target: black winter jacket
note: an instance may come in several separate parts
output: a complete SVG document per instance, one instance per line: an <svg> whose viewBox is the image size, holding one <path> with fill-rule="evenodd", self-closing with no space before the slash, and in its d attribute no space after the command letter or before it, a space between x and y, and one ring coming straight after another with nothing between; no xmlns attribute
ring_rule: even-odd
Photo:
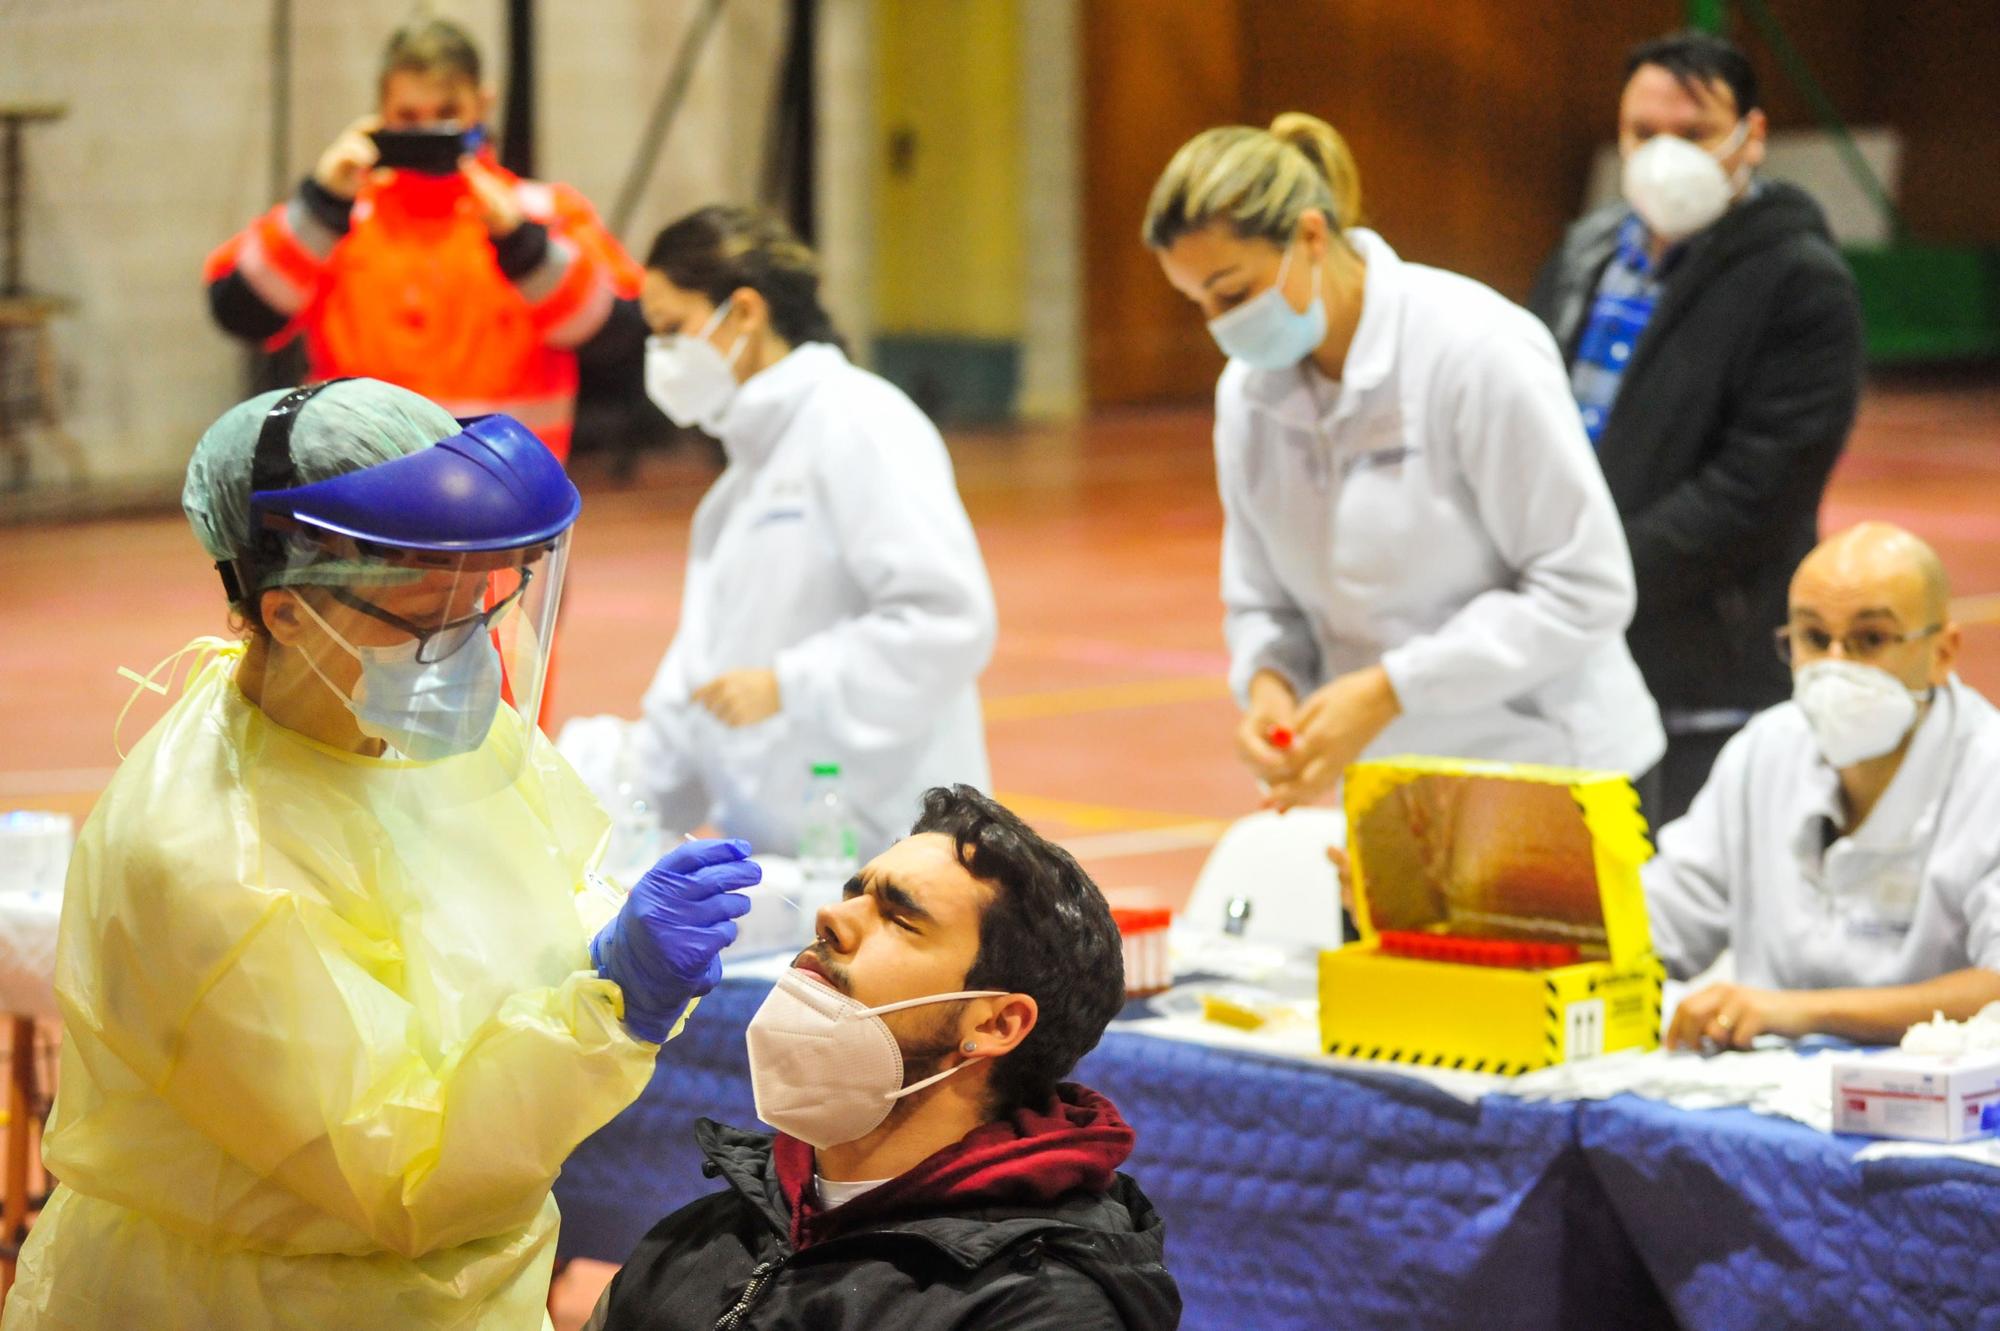
<svg viewBox="0 0 2000 1331"><path fill-rule="evenodd" d="M791 1213L773 1161L772 1137L701 1120L696 1130L711 1175L719 1175L730 1188L684 1207L649 1232L611 1285L591 1327L617 1331L921 1331L959 1327L995 1331L1169 1331L1179 1323L1180 1296L1163 1263L1163 1224L1136 1184L1120 1173L1106 1194L1075 1190L1047 1205L979 1206L895 1216L796 1250L791 1239Z"/></svg>
<svg viewBox="0 0 2000 1331"><path fill-rule="evenodd" d="M1725 708L1757 710L1790 696L1790 678L1773 651L1772 634L1786 619L1790 575L1817 540L1817 513L1824 487L1854 420L1863 374L1861 317L1855 285L1812 198L1789 183L1769 182L1693 240L1667 274L1661 301L1634 349L1599 445L1600 461L1626 529L1636 571L1637 606L1627 641L1661 710ZM1626 208L1620 203L1576 222L1538 279L1529 305L1550 327L1567 361L1573 360L1600 276L1611 258Z"/></svg>

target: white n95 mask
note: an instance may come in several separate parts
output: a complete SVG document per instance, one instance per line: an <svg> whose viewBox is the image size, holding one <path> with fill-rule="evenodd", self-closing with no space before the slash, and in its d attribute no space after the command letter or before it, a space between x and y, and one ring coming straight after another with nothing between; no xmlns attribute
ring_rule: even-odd
<svg viewBox="0 0 2000 1331"><path fill-rule="evenodd" d="M902 1049L881 1015L918 1006L963 999L1003 996L1004 991L968 991L927 996L871 1008L796 969L787 969L750 1022L745 1033L757 1116L787 1135L820 1149L855 1140L878 1128L898 1099L941 1081L968 1066L966 1061L905 1087Z"/></svg>
<svg viewBox="0 0 2000 1331"><path fill-rule="evenodd" d="M1794 702L1805 715L1823 757L1836 768L1844 768L1892 752L1914 726L1919 703L1928 698L1928 692L1911 690L1883 669L1847 660L1820 660L1801 667L1795 672Z"/></svg>
<svg viewBox="0 0 2000 1331"><path fill-rule="evenodd" d="M1323 298L1319 291L1317 264L1313 272L1313 299L1305 312L1292 309L1282 291L1292 249L1287 245L1276 280L1264 292L1208 322L1207 327L1223 354L1260 370L1281 370L1297 364L1320 345L1327 333L1327 316Z"/></svg>
<svg viewBox="0 0 2000 1331"><path fill-rule="evenodd" d="M1748 122L1743 120L1714 155L1684 138L1659 133L1634 150L1622 166L1622 195L1654 235L1672 244L1705 229L1724 214L1748 170L1747 164L1733 178L1725 174L1718 159L1736 150L1748 135Z"/></svg>
<svg viewBox="0 0 2000 1331"><path fill-rule="evenodd" d="M645 360L645 385L648 396L676 425L713 431L739 387L732 369L748 340L740 337L727 358L706 337L725 317L731 302L725 299L697 334L656 335L648 339Z"/></svg>

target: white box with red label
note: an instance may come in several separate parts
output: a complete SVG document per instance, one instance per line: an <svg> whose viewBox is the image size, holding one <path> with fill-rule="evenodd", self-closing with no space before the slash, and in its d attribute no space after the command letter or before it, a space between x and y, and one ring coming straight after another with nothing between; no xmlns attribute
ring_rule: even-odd
<svg viewBox="0 0 2000 1331"><path fill-rule="evenodd" d="M1831 1055L1833 1127L1836 1132L1953 1144L2000 1133L2000 1054L1985 1051L1960 1055L1915 1054L1899 1050Z"/></svg>

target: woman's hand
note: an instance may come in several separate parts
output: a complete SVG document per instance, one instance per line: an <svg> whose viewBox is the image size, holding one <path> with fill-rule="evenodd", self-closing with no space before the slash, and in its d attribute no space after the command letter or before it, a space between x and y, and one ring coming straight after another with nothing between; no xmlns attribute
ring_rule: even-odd
<svg viewBox="0 0 2000 1331"><path fill-rule="evenodd" d="M1261 782L1267 783L1285 774L1291 760L1289 751L1292 733L1296 727L1296 698L1290 682L1277 672L1268 669L1257 672L1248 688L1248 708L1237 726L1236 739L1239 755ZM1274 742L1274 735L1283 742Z"/></svg>
<svg viewBox="0 0 2000 1331"><path fill-rule="evenodd" d="M1281 811L1311 802L1334 787L1344 770L1400 712L1400 705L1385 670L1379 664L1338 677L1309 696L1296 714L1296 732L1287 769L1270 783L1268 805Z"/></svg>
<svg viewBox="0 0 2000 1331"><path fill-rule="evenodd" d="M750 844L738 839L688 842L673 848L637 881L615 917L595 936L590 953L601 975L621 987L626 1027L642 1039L663 1044L691 999L709 993L721 978L720 952L737 938L736 920L752 909L744 890L761 882L762 868L749 858Z"/></svg>
<svg viewBox="0 0 2000 1331"><path fill-rule="evenodd" d="M773 671L766 669L749 669L726 673L693 691L693 700L728 725L739 728L757 724L777 714L782 702L778 678Z"/></svg>

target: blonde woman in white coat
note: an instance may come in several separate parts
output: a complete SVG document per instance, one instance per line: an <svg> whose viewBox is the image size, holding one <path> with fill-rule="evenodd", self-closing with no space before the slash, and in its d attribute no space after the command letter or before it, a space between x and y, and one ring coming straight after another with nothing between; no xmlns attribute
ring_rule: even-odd
<svg viewBox="0 0 2000 1331"><path fill-rule="evenodd" d="M1319 119L1291 112L1266 129L1228 126L1199 134L1172 158L1149 203L1143 234L1172 284L1198 306L1230 361L1217 387L1215 441L1225 524L1222 578L1233 685L1245 710L1237 738L1241 755L1281 809L1331 792L1347 764L1363 756L1417 753L1649 772L1664 750L1659 715L1623 642L1635 599L1630 555L1547 330L1529 314L1473 280L1401 260L1380 236L1358 227L1359 183L1344 141Z"/></svg>

